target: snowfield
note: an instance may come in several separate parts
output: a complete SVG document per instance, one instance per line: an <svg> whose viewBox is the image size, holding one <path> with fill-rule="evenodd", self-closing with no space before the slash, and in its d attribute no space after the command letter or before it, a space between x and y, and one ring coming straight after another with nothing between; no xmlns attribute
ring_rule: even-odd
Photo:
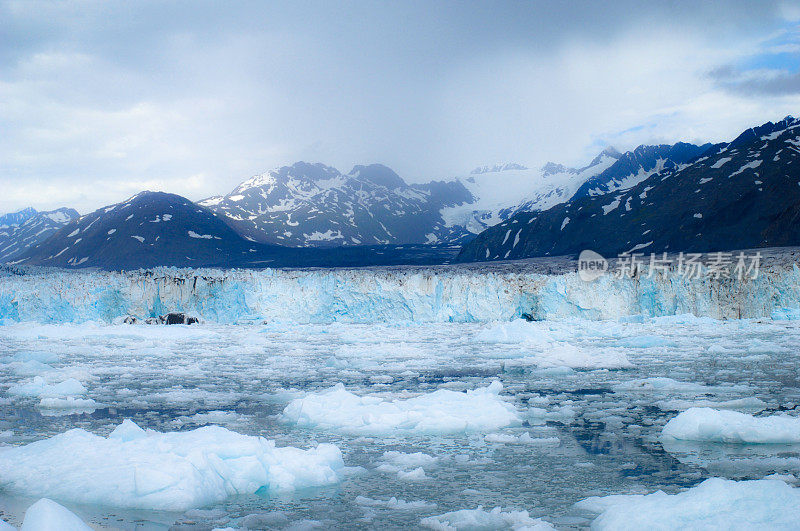
<svg viewBox="0 0 800 531"><path fill-rule="evenodd" d="M14 527L51 518L56 528L187 529L381 528L490 529L558 528L793 527L797 521L800 476L799 383L797 372L800 332L793 269L772 269L759 282L690 285L658 278L629 282L606 279L587 285L567 275L548 276L499 266L480 274L467 268L230 272L221 275L80 273L0 277L4 320L0 327L0 519ZM179 310L200 316L200 325L122 324L122 315L144 317ZM530 322L514 317L532 311L552 318ZM752 314L752 318L717 320L728 313Z"/></svg>

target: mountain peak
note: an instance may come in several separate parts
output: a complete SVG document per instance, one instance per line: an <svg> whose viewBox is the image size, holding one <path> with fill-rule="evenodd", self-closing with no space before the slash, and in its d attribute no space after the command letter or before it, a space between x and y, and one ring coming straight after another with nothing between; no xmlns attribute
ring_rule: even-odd
<svg viewBox="0 0 800 531"><path fill-rule="evenodd" d="M312 180L326 180L337 177L341 174L336 168L320 163L310 163L302 161L298 161L291 165L280 168L276 172L281 176L287 176L305 177Z"/></svg>
<svg viewBox="0 0 800 531"><path fill-rule="evenodd" d="M356 165L349 174L349 176L367 181L391 189L403 188L407 186L404 180L391 169L385 165L379 164L372 164L368 165Z"/></svg>
<svg viewBox="0 0 800 531"><path fill-rule="evenodd" d="M601 153L601 155L605 155L616 159L619 159L622 155L615 147L611 146L607 146Z"/></svg>
<svg viewBox="0 0 800 531"><path fill-rule="evenodd" d="M589 165L590 167L596 165L600 163L604 157L609 157L615 159L620 159L623 155L617 149L612 146L607 146L593 159Z"/></svg>
<svg viewBox="0 0 800 531"><path fill-rule="evenodd" d="M575 172L571 169L562 164L558 164L553 162L548 162L542 166L541 170L544 176L556 174L560 173Z"/></svg>
<svg viewBox="0 0 800 531"><path fill-rule="evenodd" d="M36 216L38 212L33 207L28 207L21 210L3 215L0 215L0 226L20 225L26 221Z"/></svg>

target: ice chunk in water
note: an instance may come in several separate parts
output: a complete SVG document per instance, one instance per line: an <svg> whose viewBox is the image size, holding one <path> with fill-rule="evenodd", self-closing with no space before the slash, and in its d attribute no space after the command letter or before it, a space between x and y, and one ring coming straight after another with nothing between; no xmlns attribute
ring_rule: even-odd
<svg viewBox="0 0 800 531"><path fill-rule="evenodd" d="M669 495L661 491L646 495L619 495L589 498L577 503L576 507L601 514L592 522L592 529L743 529L795 529L800 518L800 489L793 488L780 480L735 481L718 478L711 478L681 494Z"/></svg>
<svg viewBox="0 0 800 531"><path fill-rule="evenodd" d="M59 504L47 498L42 498L27 509L20 531L91 531L92 528L83 522L78 516Z"/></svg>
<svg viewBox="0 0 800 531"><path fill-rule="evenodd" d="M191 431L162 433L151 430L142 430L131 421L126 421L105 438L77 428L21 447L0 448L0 486L11 492L32 496L45 496L87 504L163 510L184 510L221 501L231 495L255 492L262 488L281 491L332 484L338 480L337 471L343 467L341 452L335 445L321 444L310 450L287 447L277 448L274 442L260 437L242 435L218 426L208 426Z"/></svg>
<svg viewBox="0 0 800 531"><path fill-rule="evenodd" d="M734 411L705 408L690 408L670 420L662 429L662 438L705 442L779 444L800 443L800 417L781 415L758 417Z"/></svg>
<svg viewBox="0 0 800 531"><path fill-rule="evenodd" d="M15 385L8 389L8 393L12 395L31 397L64 397L84 395L87 391L80 381L74 378L69 378L57 384L47 384L45 380L42 376L35 376L32 381Z"/></svg>
<svg viewBox="0 0 800 531"><path fill-rule="evenodd" d="M39 413L44 416L61 416L85 414L90 414L102 406L92 399L70 397L64 398L42 398L38 405Z"/></svg>
<svg viewBox="0 0 800 531"><path fill-rule="evenodd" d="M117 439L124 442L132 441L138 439L145 438L147 435L145 431L130 419L125 419L121 424L114 428L107 438L112 439Z"/></svg>
<svg viewBox="0 0 800 531"><path fill-rule="evenodd" d="M524 444L544 446L558 446L561 440L557 437L531 437L530 433L525 432L520 435L516 435L501 433L495 433L487 434L484 438L485 441L490 443L511 444Z"/></svg>
<svg viewBox="0 0 800 531"><path fill-rule="evenodd" d="M562 367L592 369L606 369L629 368L633 366L622 352L596 350L588 351L564 341L569 338L561 331L552 329L551 325L546 325L519 320L506 323L497 323L481 330L474 338L479 341L489 343L502 343L520 344L525 348L526 356L505 361L506 370L531 366L543 368Z"/></svg>
<svg viewBox="0 0 800 531"><path fill-rule="evenodd" d="M509 359L504 362L505 371L530 366L541 368L549 368L564 367L574 369L626 369L634 366L623 353L611 351L589 351L567 344L557 344L546 347L532 356Z"/></svg>
<svg viewBox="0 0 800 531"><path fill-rule="evenodd" d="M405 453L397 451L388 451L383 453L383 460L387 462L391 463L399 468L410 468L431 466L437 463L437 458L428 454L421 452Z"/></svg>
<svg viewBox="0 0 800 531"><path fill-rule="evenodd" d="M420 524L424 527L440 531L447 531L465 529L473 530L520 529L535 531L546 531L555 529L552 525L540 519L532 519L527 511L520 511L504 510L500 507L496 507L490 511L485 511L481 505L476 509L468 509L450 512L440 515L422 519Z"/></svg>
<svg viewBox="0 0 800 531"><path fill-rule="evenodd" d="M401 470L397 471L397 479L404 481L420 481L428 479L424 469L422 467L418 467L414 469L409 471Z"/></svg>
<svg viewBox="0 0 800 531"><path fill-rule="evenodd" d="M342 384L318 393L309 393L303 398L293 400L284 410L282 416L284 420L300 426L349 432L378 434L390 432L405 432L438 434L496 430L502 427L521 424L522 420L515 407L501 399L499 394L503 386L498 380L488 386L463 393L445 389L441 389L409 399L389 400L374 396L361 397L347 391Z"/></svg>
<svg viewBox="0 0 800 531"><path fill-rule="evenodd" d="M387 500L374 499L362 496L357 496L355 500L356 504L367 507L382 507L394 510L412 511L421 510L435 509L437 505L434 503L427 502L422 500L412 501L408 501L394 497Z"/></svg>

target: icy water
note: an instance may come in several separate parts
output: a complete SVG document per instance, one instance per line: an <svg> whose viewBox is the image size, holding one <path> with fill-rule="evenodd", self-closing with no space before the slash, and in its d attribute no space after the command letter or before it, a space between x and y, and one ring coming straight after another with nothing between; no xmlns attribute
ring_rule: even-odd
<svg viewBox="0 0 800 531"><path fill-rule="evenodd" d="M183 513L130 510L63 503L93 525L125 529L210 529L220 527L278 528L318 526L337 529L415 528L423 517L480 506L523 509L561 528L586 528L594 516L575 509L572 504L589 496L682 490L712 476L754 480L773 473L800 473L800 447L786 445L740 446L661 443L658 437L666 421L695 404L765 415L794 408L800 401L798 374L800 327L795 321L726 321L680 316L619 321L520 322L487 324L296 324L167 326L12 324L0 328L0 445L24 445L77 427L105 436L125 418L161 432L182 431L213 423L242 434L265 436L280 445L307 448L323 442L338 445L347 467L335 485L278 494L262 491ZM381 433L357 432L345 426L298 426L281 414L291 400L321 392L340 382L352 394L404 400L443 389L462 391L485 387L497 379L502 383L501 398L515 407L524 423L515 426L436 435L413 429L388 429ZM41 408L38 398L8 392L40 375L50 385L75 377L87 389L82 397L98 404L83 411ZM18 525L25 508L34 500L0 492L0 517ZM413 464L388 452L426 453ZM406 506L381 503L393 497L418 504ZM408 473L421 466L425 474Z"/></svg>

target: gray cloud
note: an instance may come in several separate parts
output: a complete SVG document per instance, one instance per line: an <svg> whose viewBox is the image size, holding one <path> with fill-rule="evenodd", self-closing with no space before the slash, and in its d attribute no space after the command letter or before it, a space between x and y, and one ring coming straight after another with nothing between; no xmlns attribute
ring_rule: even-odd
<svg viewBox="0 0 800 531"><path fill-rule="evenodd" d="M726 65L712 70L709 75L719 86L734 93L749 96L775 96L796 95L800 94L800 71L793 72L784 70L767 69L751 71L743 71L731 65Z"/></svg>
<svg viewBox="0 0 800 531"><path fill-rule="evenodd" d="M786 8L779 2L375 2L198 2L0 1L0 131L0 181L6 193L0 199L0 212L32 204L42 208L67 204L86 211L148 187L181 193L193 199L225 191L251 174L300 159L328 162L346 170L354 164L377 161L388 164L409 180L448 177L485 163L514 160L533 165L550 159L578 163L607 142L626 148L654 138L720 140L755 122L782 116L800 103L793 90L745 90L741 81L733 91L718 68L756 51L764 36L785 24Z"/></svg>

